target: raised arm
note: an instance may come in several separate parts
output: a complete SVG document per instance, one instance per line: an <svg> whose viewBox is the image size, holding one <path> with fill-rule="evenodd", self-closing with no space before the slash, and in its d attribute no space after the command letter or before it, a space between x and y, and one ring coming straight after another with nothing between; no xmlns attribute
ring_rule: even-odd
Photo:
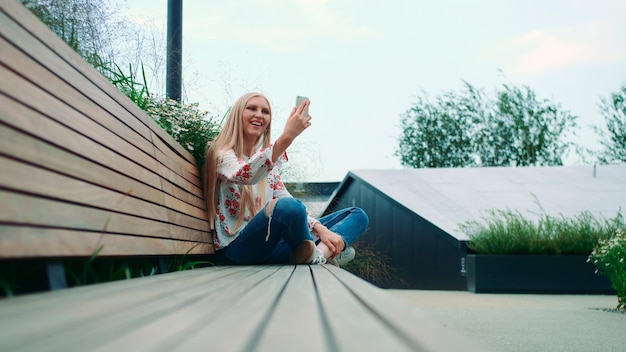
<svg viewBox="0 0 626 352"><path fill-rule="evenodd" d="M303 102L300 106L294 108L288 118L284 129L280 136L278 137L273 146L272 161L276 162L283 155L294 140L307 128L312 125L311 124L312 115L306 116L305 111L306 112L311 102L307 100Z"/></svg>

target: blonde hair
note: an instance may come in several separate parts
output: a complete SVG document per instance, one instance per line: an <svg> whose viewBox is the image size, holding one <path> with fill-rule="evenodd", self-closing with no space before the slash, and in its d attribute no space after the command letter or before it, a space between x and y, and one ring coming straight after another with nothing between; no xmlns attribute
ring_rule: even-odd
<svg viewBox="0 0 626 352"><path fill-rule="evenodd" d="M262 94L255 92L250 92L240 97L234 104L229 113L224 126L218 135L209 145L206 154L206 158L203 171L204 177L204 187L205 199L207 203L207 210L211 229L215 229L215 223L217 200L216 188L218 179L217 168L217 162L220 154L228 150L232 149L238 158L243 158L244 148L243 142L244 138L243 119L243 113L249 100L255 97L262 97L268 104L269 108L270 121L264 133L257 142L255 147L268 147L271 141L271 125L272 115L271 106L268 99ZM261 201L259 205L255 204L252 185L242 185L242 200L241 204L242 210L237 215L237 222L235 228L231 230L235 233L242 223L247 212L253 217L265 203L265 187L266 183L264 179L261 183L260 193Z"/></svg>

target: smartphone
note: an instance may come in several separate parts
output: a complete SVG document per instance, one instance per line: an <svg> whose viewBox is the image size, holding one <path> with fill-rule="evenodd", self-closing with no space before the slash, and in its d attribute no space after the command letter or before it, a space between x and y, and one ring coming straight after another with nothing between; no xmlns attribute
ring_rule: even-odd
<svg viewBox="0 0 626 352"><path fill-rule="evenodd" d="M304 96L297 96L296 101L296 107L299 107L302 102L309 100L309 98ZM305 116L309 117L308 106L305 111Z"/></svg>

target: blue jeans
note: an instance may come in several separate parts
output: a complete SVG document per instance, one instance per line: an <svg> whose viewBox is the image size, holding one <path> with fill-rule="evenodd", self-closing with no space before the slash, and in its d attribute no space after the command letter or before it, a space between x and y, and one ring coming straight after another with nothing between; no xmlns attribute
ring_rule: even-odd
<svg viewBox="0 0 626 352"><path fill-rule="evenodd" d="M219 251L225 260L230 263L247 265L256 264L277 264L288 263L292 249L300 245L303 240L314 240L308 228L308 219L305 206L299 200L289 197L277 199L272 215L268 217L265 210L258 212L239 233L236 239L227 246ZM342 236L347 247L356 241L365 231L368 225L368 217L362 209L355 207L351 207L333 213L319 219L321 223L334 232Z"/></svg>

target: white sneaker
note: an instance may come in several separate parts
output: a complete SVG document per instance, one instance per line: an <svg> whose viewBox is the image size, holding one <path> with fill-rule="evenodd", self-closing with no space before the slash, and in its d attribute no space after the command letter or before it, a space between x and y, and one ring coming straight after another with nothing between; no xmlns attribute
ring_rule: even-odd
<svg viewBox="0 0 626 352"><path fill-rule="evenodd" d="M348 263L354 259L356 254L356 253L355 249L351 246L345 249L338 255L334 258L329 260L329 263L339 267Z"/></svg>
<svg viewBox="0 0 626 352"><path fill-rule="evenodd" d="M307 264L324 264L326 263L326 259L324 255L323 251L315 247L315 249L312 255L307 262Z"/></svg>

